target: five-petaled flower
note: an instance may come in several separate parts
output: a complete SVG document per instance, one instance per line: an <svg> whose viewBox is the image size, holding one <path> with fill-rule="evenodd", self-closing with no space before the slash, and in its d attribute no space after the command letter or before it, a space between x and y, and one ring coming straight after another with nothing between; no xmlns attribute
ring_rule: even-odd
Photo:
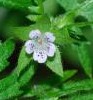
<svg viewBox="0 0 93 100"><path fill-rule="evenodd" d="M50 57L53 57L55 53L56 49L55 45L52 43L55 41L55 37L54 37L53 33L49 32L45 32L45 34L43 34L38 30L34 30L30 32L29 36L30 40L26 41L25 46L25 50L27 54L32 54L33 52L33 59L39 63L45 63L47 59L48 55Z"/></svg>

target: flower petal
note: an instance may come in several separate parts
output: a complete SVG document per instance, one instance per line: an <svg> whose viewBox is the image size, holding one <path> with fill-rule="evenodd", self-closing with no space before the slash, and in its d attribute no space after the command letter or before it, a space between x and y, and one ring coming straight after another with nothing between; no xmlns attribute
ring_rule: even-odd
<svg viewBox="0 0 93 100"><path fill-rule="evenodd" d="M26 49L25 47L25 49L27 53L27 54L31 54L34 50L34 46L35 48L34 43L32 40L28 40L25 44Z"/></svg>
<svg viewBox="0 0 93 100"><path fill-rule="evenodd" d="M54 38L53 33L47 32L45 34L45 38L46 38L48 42L54 42L55 40L55 36Z"/></svg>
<svg viewBox="0 0 93 100"><path fill-rule="evenodd" d="M31 48L27 47L26 46L25 50L27 54L29 54L33 53L33 50Z"/></svg>
<svg viewBox="0 0 93 100"><path fill-rule="evenodd" d="M34 30L30 32L29 36L31 39L35 39L39 37L41 34L41 32L37 29L38 30Z"/></svg>
<svg viewBox="0 0 93 100"><path fill-rule="evenodd" d="M53 43L49 43L47 49L47 55L51 57L53 57L56 50L56 48L54 44Z"/></svg>
<svg viewBox="0 0 93 100"><path fill-rule="evenodd" d="M32 40L28 40L27 42L26 40L25 47L32 45L30 44L32 44Z"/></svg>
<svg viewBox="0 0 93 100"><path fill-rule="evenodd" d="M37 63L45 63L47 59L47 55L46 54L44 51L36 51L38 52L34 52L33 57L34 60L37 61L39 62Z"/></svg>

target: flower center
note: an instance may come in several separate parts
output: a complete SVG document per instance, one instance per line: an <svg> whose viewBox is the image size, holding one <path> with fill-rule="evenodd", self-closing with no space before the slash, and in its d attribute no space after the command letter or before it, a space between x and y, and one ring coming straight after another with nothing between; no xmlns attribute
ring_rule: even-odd
<svg viewBox="0 0 93 100"><path fill-rule="evenodd" d="M42 44L42 39L38 39L38 42L41 46Z"/></svg>

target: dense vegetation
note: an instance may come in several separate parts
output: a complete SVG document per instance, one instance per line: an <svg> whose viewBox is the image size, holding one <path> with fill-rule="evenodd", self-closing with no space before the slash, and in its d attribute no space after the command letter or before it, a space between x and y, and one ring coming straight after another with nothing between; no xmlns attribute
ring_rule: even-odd
<svg viewBox="0 0 93 100"><path fill-rule="evenodd" d="M0 0L0 41L1 39L0 46L0 100L56 100L92 100L93 98L93 61L92 63L93 57L93 38L92 40L93 34L93 0ZM24 43L28 40L29 32L34 29L38 29L43 33L47 31L50 32L54 33L55 38L56 36L55 44L57 48L55 56L52 59L48 58L47 62L43 64L40 64L34 61L32 55L27 55L24 48Z"/></svg>

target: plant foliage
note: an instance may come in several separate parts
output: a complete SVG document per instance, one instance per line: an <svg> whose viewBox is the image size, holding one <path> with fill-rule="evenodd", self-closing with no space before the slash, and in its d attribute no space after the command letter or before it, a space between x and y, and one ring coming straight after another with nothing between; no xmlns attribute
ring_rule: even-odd
<svg viewBox="0 0 93 100"><path fill-rule="evenodd" d="M87 100L92 100L93 98L93 64L92 62L93 58L93 54L88 51L93 51L93 47L91 46L93 41L92 39L93 35L93 0L51 0L51 2L48 0L0 0L0 7L3 7L3 9L7 9L7 13L2 15L4 15L3 20L0 16L0 26L4 27L0 30L0 40L1 38L0 47L0 100L28 100L28 98L38 100L82 100L87 98ZM33 59L32 55L27 55L25 51L24 44L29 38L29 32L34 29L38 29L43 33L48 31L49 32L53 32L56 39L55 43L56 47L56 52L54 57L52 58L48 58L47 62L43 64L39 64L33 60ZM1 19L2 21L4 23L1 23Z"/></svg>

